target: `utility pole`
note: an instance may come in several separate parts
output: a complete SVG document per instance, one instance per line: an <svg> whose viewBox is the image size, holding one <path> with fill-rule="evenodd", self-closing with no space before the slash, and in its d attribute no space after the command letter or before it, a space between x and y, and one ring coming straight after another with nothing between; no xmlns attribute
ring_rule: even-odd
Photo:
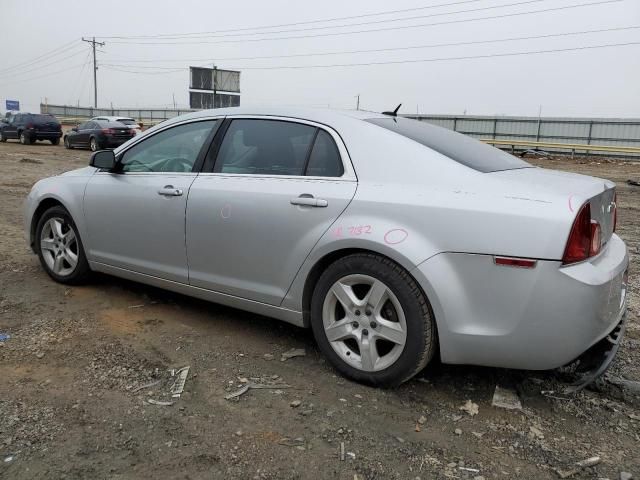
<svg viewBox="0 0 640 480"><path fill-rule="evenodd" d="M82 41L92 44L93 58L94 80L94 107L97 108L97 74L96 51L96 45L104 46L106 44L103 42L97 42L94 37L90 40L83 37Z"/></svg>
<svg viewBox="0 0 640 480"><path fill-rule="evenodd" d="M356 95L357 100L356 109L357 110L359 110L360 98L360 94Z"/></svg>

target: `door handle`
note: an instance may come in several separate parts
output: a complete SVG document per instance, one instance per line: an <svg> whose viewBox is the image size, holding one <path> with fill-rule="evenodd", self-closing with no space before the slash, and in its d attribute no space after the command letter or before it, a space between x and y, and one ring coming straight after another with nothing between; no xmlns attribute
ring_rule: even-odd
<svg viewBox="0 0 640 480"><path fill-rule="evenodd" d="M166 185L158 191L159 196L160 195L167 196L181 196L183 195L183 191L184 190L175 188L171 185Z"/></svg>
<svg viewBox="0 0 640 480"><path fill-rule="evenodd" d="M328 201L324 199L319 199L315 198L311 195L307 194L303 194L298 197L290 199L290 203L293 205L307 206L316 207L328 207Z"/></svg>

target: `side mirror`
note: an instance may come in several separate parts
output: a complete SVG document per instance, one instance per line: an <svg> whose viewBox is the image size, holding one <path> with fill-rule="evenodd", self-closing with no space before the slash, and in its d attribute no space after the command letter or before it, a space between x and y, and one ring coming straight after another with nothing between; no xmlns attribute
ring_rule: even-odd
<svg viewBox="0 0 640 480"><path fill-rule="evenodd" d="M71 131L76 132L78 131L78 128L77 127L73 127L71 130Z"/></svg>
<svg viewBox="0 0 640 480"><path fill-rule="evenodd" d="M100 169L110 170L109 171L113 170L116 164L115 153L111 150L102 150L96 152L92 154L90 162L90 166Z"/></svg>

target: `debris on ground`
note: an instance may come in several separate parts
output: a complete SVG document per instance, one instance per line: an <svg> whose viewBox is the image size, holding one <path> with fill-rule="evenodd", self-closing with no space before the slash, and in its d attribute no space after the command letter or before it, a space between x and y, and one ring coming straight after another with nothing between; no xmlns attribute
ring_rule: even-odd
<svg viewBox="0 0 640 480"><path fill-rule="evenodd" d="M458 468L462 471L464 471L472 473L479 473L480 471L479 469L466 467L461 466Z"/></svg>
<svg viewBox="0 0 640 480"><path fill-rule="evenodd" d="M244 394L251 389L272 389L276 390L286 388L290 388L290 385L284 384L262 384L250 382L244 385L239 389L237 391L227 395L224 398L228 400L239 397Z"/></svg>
<svg viewBox="0 0 640 480"><path fill-rule="evenodd" d="M306 356L306 350L304 349L298 348L294 348L282 353L281 357L281 361L285 361L291 358L302 356Z"/></svg>
<svg viewBox="0 0 640 480"><path fill-rule="evenodd" d="M152 382L141 385L131 390L132 394L133 393L137 392L143 389L149 388L153 386L158 385L161 381L162 380L157 380Z"/></svg>
<svg viewBox="0 0 640 480"><path fill-rule="evenodd" d="M127 308L132 309L141 308L145 306L144 304L135 304L137 305L132 305Z"/></svg>
<svg viewBox="0 0 640 480"><path fill-rule="evenodd" d="M162 401L151 399L147 399L147 401L149 404L161 406L171 406L175 403L172 401Z"/></svg>
<svg viewBox="0 0 640 480"><path fill-rule="evenodd" d="M522 405L519 397L516 391L511 389L504 388L496 385L492 401L492 406L512 410L522 410Z"/></svg>
<svg viewBox="0 0 640 480"><path fill-rule="evenodd" d="M341 442L340 445L340 460L343 461L345 460L345 446L344 442Z"/></svg>
<svg viewBox="0 0 640 480"><path fill-rule="evenodd" d="M44 163L40 160L24 157L18 162L23 163L38 164L42 164Z"/></svg>
<svg viewBox="0 0 640 480"><path fill-rule="evenodd" d="M535 438L540 440L544 439L544 435L541 429L535 426L530 426L529 429L529 435L531 438Z"/></svg>
<svg viewBox="0 0 640 480"><path fill-rule="evenodd" d="M621 378L613 377L608 377L609 382L613 384L627 389L636 393L640 393L640 381L634 381Z"/></svg>
<svg viewBox="0 0 640 480"><path fill-rule="evenodd" d="M579 467L584 468L595 466L601 462L601 458L598 456L594 456L576 463Z"/></svg>
<svg viewBox="0 0 640 480"><path fill-rule="evenodd" d="M294 438L284 437L278 442L280 445L292 447L303 446L304 444L304 440L302 437Z"/></svg>
<svg viewBox="0 0 640 480"><path fill-rule="evenodd" d="M620 480L633 480L633 476L631 473L622 471L621 473L620 471L620 477L619 475Z"/></svg>
<svg viewBox="0 0 640 480"><path fill-rule="evenodd" d="M479 412L479 408L478 404L475 403L470 400L466 400L468 401L462 406L458 409L466 412L471 416L477 415Z"/></svg>
<svg viewBox="0 0 640 480"><path fill-rule="evenodd" d="M8 340L11 338L9 334L0 333L0 342Z"/></svg>
<svg viewBox="0 0 640 480"><path fill-rule="evenodd" d="M9 455L4 458L4 463L9 463L13 461L14 460L14 456L13 455Z"/></svg>
<svg viewBox="0 0 640 480"><path fill-rule="evenodd" d="M640 186L640 181L637 181L629 179L627 180L627 184L635 186Z"/></svg>
<svg viewBox="0 0 640 480"><path fill-rule="evenodd" d="M346 452L346 457L347 457L352 460L355 460L356 456L357 455L353 452Z"/></svg>
<svg viewBox="0 0 640 480"><path fill-rule="evenodd" d="M170 392L173 398L180 398L180 397L184 390L184 388L189 371L190 367L187 366L171 373L175 375L176 379L170 389Z"/></svg>
<svg viewBox="0 0 640 480"><path fill-rule="evenodd" d="M458 435L462 435L463 432L462 431L460 428L456 428L454 431L455 434Z"/></svg>

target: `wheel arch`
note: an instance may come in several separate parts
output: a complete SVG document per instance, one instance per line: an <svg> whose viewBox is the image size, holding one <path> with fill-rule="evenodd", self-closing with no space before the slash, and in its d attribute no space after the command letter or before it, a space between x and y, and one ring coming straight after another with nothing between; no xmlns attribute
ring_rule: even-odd
<svg viewBox="0 0 640 480"><path fill-rule="evenodd" d="M430 298L425 291L419 280L413 275L411 269L406 268L402 263L391 257L375 250L364 248L347 247L331 251L326 254L316 261L310 269L305 279L302 294L302 303L303 325L306 328L310 327L310 315L312 294L320 277L329 265L338 260L347 256L358 253L372 254L385 259L394 263L404 270L415 282L427 301L428 307L433 320L437 336L438 332L438 324ZM439 344L436 345L437 351L439 350Z"/></svg>
<svg viewBox="0 0 640 480"><path fill-rule="evenodd" d="M68 212L69 210L59 199L51 197L47 197L42 199L34 211L31 221L30 228L30 246L35 253L35 233L37 225L40 219L45 212L50 208L56 206L60 206L64 208Z"/></svg>

